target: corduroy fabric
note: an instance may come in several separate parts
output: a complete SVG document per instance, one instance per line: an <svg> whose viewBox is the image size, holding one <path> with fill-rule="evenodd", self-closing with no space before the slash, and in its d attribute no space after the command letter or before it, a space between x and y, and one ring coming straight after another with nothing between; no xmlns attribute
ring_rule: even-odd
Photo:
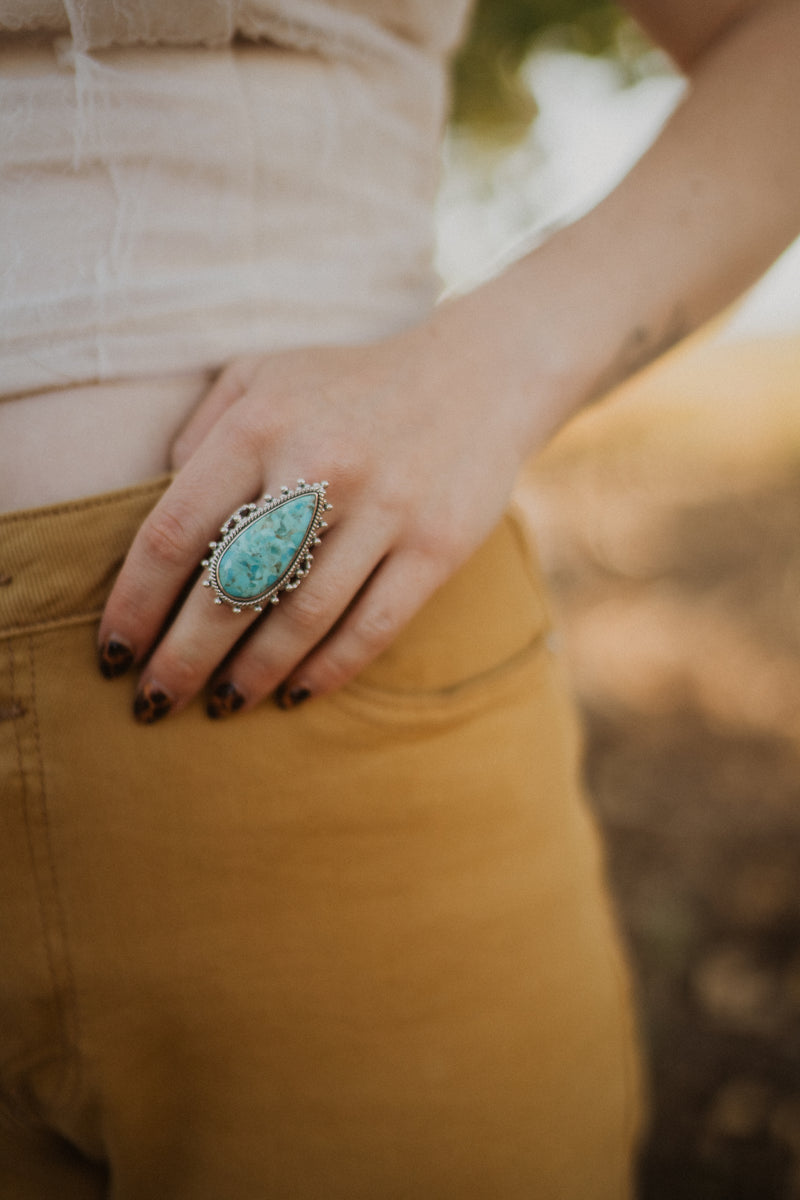
<svg viewBox="0 0 800 1200"><path fill-rule="evenodd" d="M101 679L94 662L97 615L133 533L166 484L160 482L0 519L0 650L0 1193L21 1200L220 1200L373 1200L390 1197L432 1200L622 1200L630 1195L630 1163L640 1115L640 1086L627 975L609 910L596 834L580 794L577 727L548 636L547 605L521 520L511 512L469 564L438 593L387 653L344 691L286 714L271 704L215 724L201 702L147 730L129 716L135 679Z"/></svg>

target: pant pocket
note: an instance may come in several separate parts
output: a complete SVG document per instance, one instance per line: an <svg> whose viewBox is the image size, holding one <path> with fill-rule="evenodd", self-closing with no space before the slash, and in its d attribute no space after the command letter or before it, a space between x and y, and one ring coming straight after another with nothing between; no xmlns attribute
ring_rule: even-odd
<svg viewBox="0 0 800 1200"><path fill-rule="evenodd" d="M381 702L452 701L527 662L550 628L549 608L536 553L522 514L513 507L467 563L431 598L387 650L371 663L346 691Z"/></svg>

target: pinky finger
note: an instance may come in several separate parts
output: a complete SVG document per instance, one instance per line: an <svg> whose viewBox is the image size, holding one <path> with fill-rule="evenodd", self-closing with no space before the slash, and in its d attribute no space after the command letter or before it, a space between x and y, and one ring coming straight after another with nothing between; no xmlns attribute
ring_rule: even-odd
<svg viewBox="0 0 800 1200"><path fill-rule="evenodd" d="M328 637L300 664L277 690L276 699L281 707L288 709L311 697L319 697L337 690L352 680L392 642L443 581L445 574L435 562L414 551L398 551L389 557L374 575L360 597Z"/></svg>

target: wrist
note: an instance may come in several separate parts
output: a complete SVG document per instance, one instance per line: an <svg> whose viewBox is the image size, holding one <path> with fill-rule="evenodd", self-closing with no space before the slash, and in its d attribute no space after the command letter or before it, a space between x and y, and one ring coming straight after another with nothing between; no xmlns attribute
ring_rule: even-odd
<svg viewBox="0 0 800 1200"><path fill-rule="evenodd" d="M575 321L574 300L565 281L558 279L558 269L551 269L549 248L545 245L469 293L444 302L434 313L441 340L462 346L472 382L482 381L509 411L523 459L535 454L592 395L593 353Z"/></svg>
<svg viewBox="0 0 800 1200"><path fill-rule="evenodd" d="M558 356L558 348L546 340L536 316L537 307L529 287L523 289L508 271L468 293L446 300L435 310L428 327L438 360L455 364L455 386L473 394L479 392L488 396L488 412L493 423L505 422L515 451L521 463L540 450L570 414L570 372Z"/></svg>

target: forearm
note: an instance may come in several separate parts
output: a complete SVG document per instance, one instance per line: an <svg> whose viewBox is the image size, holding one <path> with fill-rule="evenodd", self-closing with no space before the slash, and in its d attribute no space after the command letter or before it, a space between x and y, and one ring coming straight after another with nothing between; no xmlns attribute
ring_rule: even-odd
<svg viewBox="0 0 800 1200"><path fill-rule="evenodd" d="M688 95L653 146L616 190L587 216L559 233L482 289L439 310L445 326L457 330L476 361L483 352L493 355L496 380L528 406L530 449L534 449L572 413L630 375L728 304L755 280L800 230L800 6L796 3L765 5L726 28L692 64Z"/></svg>

